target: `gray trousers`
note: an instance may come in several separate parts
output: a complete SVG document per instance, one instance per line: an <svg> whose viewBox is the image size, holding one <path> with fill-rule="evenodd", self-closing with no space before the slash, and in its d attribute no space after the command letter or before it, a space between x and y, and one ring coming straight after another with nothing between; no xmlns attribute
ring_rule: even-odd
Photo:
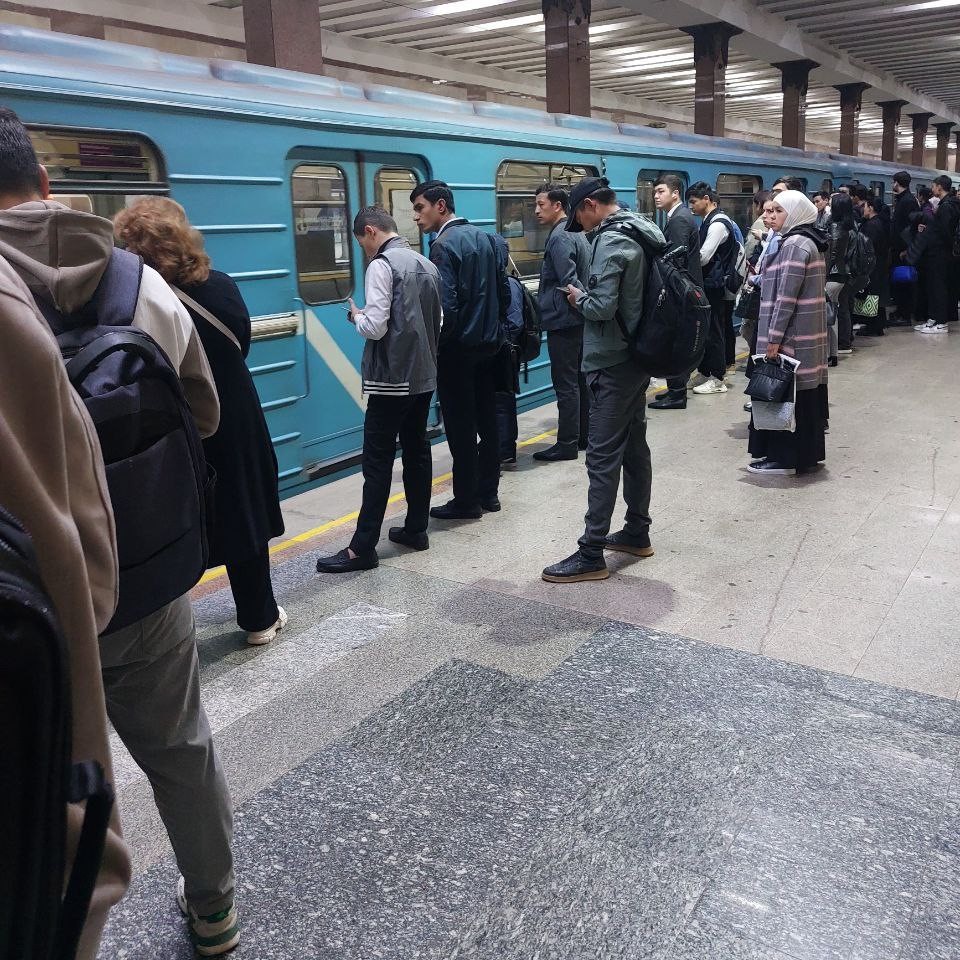
<svg viewBox="0 0 960 960"><path fill-rule="evenodd" d="M582 553L594 557L602 556L605 537L609 531L620 484L621 467L623 471L623 494L627 505L625 529L631 535L645 534L651 523L649 512L652 477L651 455L646 438L646 391L650 381L631 360L612 367L585 373L590 397L590 423L586 462L589 484L585 531L579 542Z"/></svg>
<svg viewBox="0 0 960 960"><path fill-rule="evenodd" d="M134 760L146 774L184 879L187 899L192 909L201 917L221 911L233 901L232 808L230 795L200 698L199 670L193 614L188 596L183 596L137 623L102 637L100 643L104 688L109 719Z"/></svg>
<svg viewBox="0 0 960 960"><path fill-rule="evenodd" d="M582 326L547 331L547 345L551 368L551 378L557 398L558 412L557 444L564 446L576 446L581 438L586 439L588 427L588 397L581 368L583 331Z"/></svg>

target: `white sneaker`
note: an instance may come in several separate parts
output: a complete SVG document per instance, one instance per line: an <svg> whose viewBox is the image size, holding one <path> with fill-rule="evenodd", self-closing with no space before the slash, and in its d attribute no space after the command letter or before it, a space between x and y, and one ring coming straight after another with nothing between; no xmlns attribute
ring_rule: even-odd
<svg viewBox="0 0 960 960"><path fill-rule="evenodd" d="M915 324L913 326L913 330L920 331L929 326L933 326L935 322L931 319L929 319L923 323Z"/></svg>
<svg viewBox="0 0 960 960"><path fill-rule="evenodd" d="M700 395L722 394L728 392L728 387L726 383L714 377L710 377L703 383L693 388L693 393Z"/></svg>
<svg viewBox="0 0 960 960"><path fill-rule="evenodd" d="M199 917L187 904L184 887L184 879L181 875L178 880L176 898L180 910L188 922L190 936L197 954L201 956L220 956L233 950L240 943L240 930L237 912L233 904L215 915Z"/></svg>
<svg viewBox="0 0 960 960"><path fill-rule="evenodd" d="M927 324L919 328L915 328L919 333L926 334L946 334L949 332L949 328L947 324L938 324L930 320Z"/></svg>
<svg viewBox="0 0 960 960"><path fill-rule="evenodd" d="M248 633L247 638L247 643L251 645L265 645L270 643L287 624L288 620L288 616L283 608L278 605L278 619L272 626L264 630Z"/></svg>

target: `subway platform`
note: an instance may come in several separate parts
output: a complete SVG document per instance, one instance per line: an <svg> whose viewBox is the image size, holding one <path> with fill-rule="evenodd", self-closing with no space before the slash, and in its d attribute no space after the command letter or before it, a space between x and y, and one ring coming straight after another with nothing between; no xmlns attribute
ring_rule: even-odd
<svg viewBox="0 0 960 960"><path fill-rule="evenodd" d="M831 425L825 469L795 480L748 475L742 373L725 396L691 397L686 412L651 412L649 435L654 460L653 559L612 556L609 581L568 585L542 583L541 567L570 553L582 528L586 482L582 463L538 464L530 455L552 441L553 407L522 415L519 466L502 477L503 512L472 522L432 526L427 553L403 552L383 538L378 570L336 577L315 574L314 557L347 544L361 481L355 476L286 501L287 533L274 556L278 597L291 616L287 630L268 648L250 648L236 627L226 581L215 576L197 590L196 610L205 702L236 802L237 895L245 937L235 956L269 960L460 960L944 960L960 956L960 704L960 332L934 338L899 329L865 342L831 374ZM122 747L115 747L120 807L137 874L129 895L110 917L102 957L184 959L193 955L174 901L176 869L147 784ZM437 501L446 499L448 456L436 447Z"/></svg>

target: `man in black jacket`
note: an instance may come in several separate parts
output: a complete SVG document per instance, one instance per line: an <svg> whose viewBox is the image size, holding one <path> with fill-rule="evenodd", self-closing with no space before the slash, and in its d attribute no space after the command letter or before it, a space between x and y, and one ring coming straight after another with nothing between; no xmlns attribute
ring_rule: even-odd
<svg viewBox="0 0 960 960"><path fill-rule="evenodd" d="M952 294L951 275L959 267L953 255L954 241L960 220L960 201L952 193L952 180L946 175L939 175L932 183L933 196L939 200L932 223L926 232L925 257L926 276L929 317L928 321L916 328L920 333L937 334L949 332L948 322L957 320L957 303Z"/></svg>
<svg viewBox="0 0 960 960"><path fill-rule="evenodd" d="M890 249L892 264L897 265L903 261L901 254L907 250L908 243L904 236L911 223L911 215L920 212L920 204L910 188L912 178L909 172L901 171L893 175L892 193L894 198L890 228ZM908 325L911 321L915 293L914 284L904 284L898 283L891 286L891 296L895 304L895 311L891 319L892 325Z"/></svg>
<svg viewBox="0 0 960 960"><path fill-rule="evenodd" d="M698 285L702 286L703 280L700 259L700 246L699 229L692 213L682 202L683 182L674 174L665 174L659 178L654 187L654 200L658 210L666 213L667 220L664 230L669 249L681 247L687 251L687 268ZM676 377L667 379L667 393L649 403L649 408L665 410L685 409L687 404L687 377Z"/></svg>
<svg viewBox="0 0 960 960"><path fill-rule="evenodd" d="M498 496L500 464L496 409L498 355L506 341L502 325L510 295L505 270L490 235L456 215L453 193L445 182L433 180L419 185L410 194L416 223L424 233L437 233L430 246L430 259L440 272L443 319L438 345L437 389L447 438L453 460L453 500L430 510L431 517L444 520L479 519L484 511L493 512L502 509Z"/></svg>

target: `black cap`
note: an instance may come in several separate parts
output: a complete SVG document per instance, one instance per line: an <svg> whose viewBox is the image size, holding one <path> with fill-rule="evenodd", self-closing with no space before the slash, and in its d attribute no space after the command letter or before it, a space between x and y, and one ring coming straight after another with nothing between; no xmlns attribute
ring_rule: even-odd
<svg viewBox="0 0 960 960"><path fill-rule="evenodd" d="M582 227L576 219L576 211L585 199L602 190L609 188L609 180L604 177L587 177L580 181L572 187L569 197L569 212L566 227L567 232L582 232Z"/></svg>

